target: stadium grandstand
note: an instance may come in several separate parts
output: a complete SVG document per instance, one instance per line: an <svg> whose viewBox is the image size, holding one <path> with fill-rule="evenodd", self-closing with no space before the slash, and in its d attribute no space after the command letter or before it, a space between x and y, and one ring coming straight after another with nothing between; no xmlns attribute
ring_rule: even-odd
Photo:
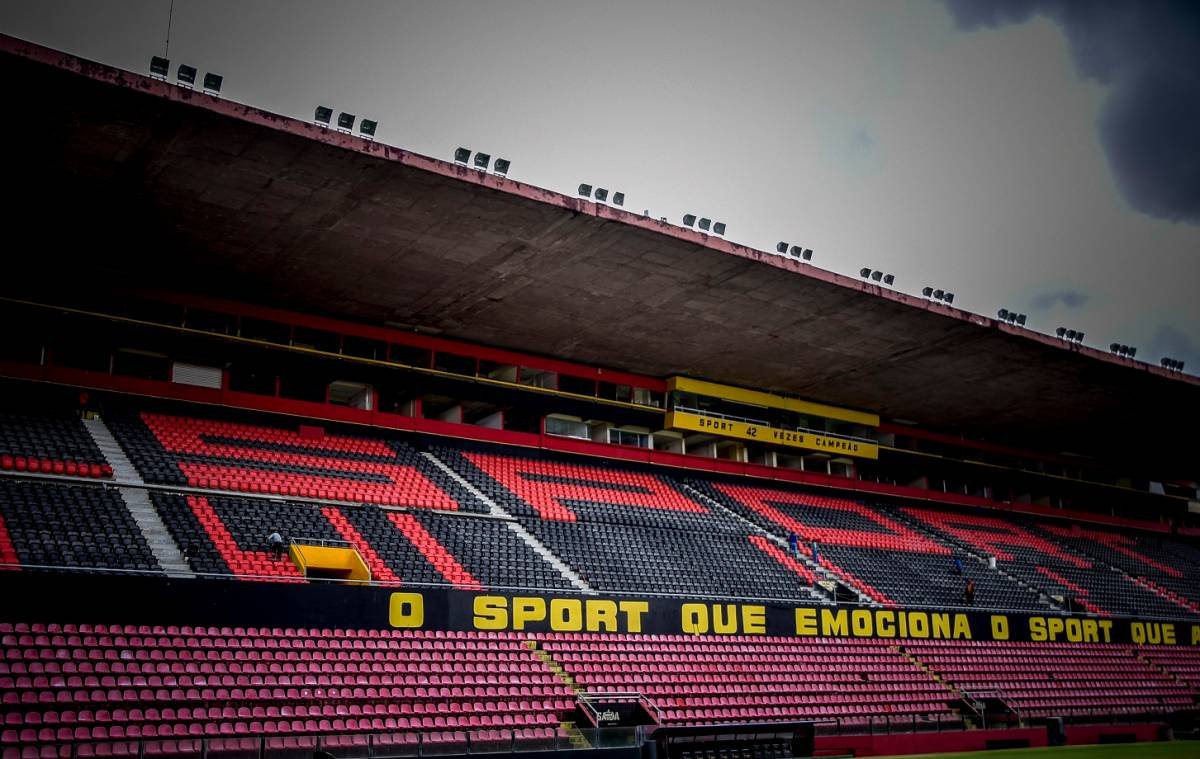
<svg viewBox="0 0 1200 759"><path fill-rule="evenodd" d="M0 300L0 720L2 759L97 757L271 759L583 751L600 759L658 756L691 759L883 754L1162 739L1194 733L1200 708L1200 513L1195 446L1182 437L1200 423L1200 379L896 292L586 199L565 196L0 36L0 72L26 117L3 120L10 221Z"/></svg>

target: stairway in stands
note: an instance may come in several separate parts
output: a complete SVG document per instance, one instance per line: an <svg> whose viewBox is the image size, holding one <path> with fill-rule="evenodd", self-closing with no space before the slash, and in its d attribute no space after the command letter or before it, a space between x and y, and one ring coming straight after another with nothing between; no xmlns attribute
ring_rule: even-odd
<svg viewBox="0 0 1200 759"><path fill-rule="evenodd" d="M464 478L450 466L439 458L432 452L422 452L424 457L487 507L491 515L507 520L507 527L548 563L552 566L569 582L576 588L586 593L596 592L570 566L540 541L507 511Z"/></svg>
<svg viewBox="0 0 1200 759"><path fill-rule="evenodd" d="M552 654L541 647L539 641L531 638L524 641L524 645L532 651L559 680L577 695L584 692L584 688L577 684L574 678L553 658ZM562 721L559 726L564 730L573 749L589 749L591 745L583 735L576 724L570 721Z"/></svg>
<svg viewBox="0 0 1200 759"><path fill-rule="evenodd" d="M730 515L746 525L752 535L758 535L786 549L787 543L770 532L720 503L685 481L679 479L678 484L685 493L701 502L707 507ZM878 605L872 598L857 588L851 586L842 578L835 575L822 565L814 564L810 557L802 555L792 557L814 576L834 587L841 586L850 592L858 596L861 603L872 605ZM819 582L815 582L806 589L814 602L823 604L836 603L836 592L829 590Z"/></svg>
<svg viewBox="0 0 1200 759"><path fill-rule="evenodd" d="M146 540L158 563L169 576L194 577L185 559L150 500L143 479L120 447L105 423L98 416L84 420L84 425L113 470L113 475L126 506Z"/></svg>

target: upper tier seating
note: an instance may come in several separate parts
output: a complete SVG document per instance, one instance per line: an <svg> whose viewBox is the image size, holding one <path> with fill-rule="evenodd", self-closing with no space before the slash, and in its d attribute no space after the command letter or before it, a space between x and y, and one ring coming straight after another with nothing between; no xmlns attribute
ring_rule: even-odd
<svg viewBox="0 0 1200 759"><path fill-rule="evenodd" d="M1017 609L1039 609L1036 595L1005 577L963 557L963 575L958 574L948 547L885 511L847 499L795 491L693 479L688 483L709 497L781 537L793 532L800 540L799 550L811 559L814 541L821 564L850 584L884 604L963 605L966 577L976 580L975 606Z"/></svg>
<svg viewBox="0 0 1200 759"><path fill-rule="evenodd" d="M147 482L285 496L448 510L484 511L483 507L450 477L401 440L328 434L320 427L304 427L300 430L144 412L136 415L115 414L106 421L135 466Z"/></svg>
<svg viewBox="0 0 1200 759"><path fill-rule="evenodd" d="M568 588L569 583L500 521L427 512L419 513L390 512L374 506L338 506L218 496L190 496L153 492L152 500L177 544L186 550L191 567L198 572L299 580L300 570L289 560L272 557L265 537L277 529L286 541L309 539L340 541L352 544L365 560L375 581L450 584L462 586Z"/></svg>
<svg viewBox="0 0 1200 759"><path fill-rule="evenodd" d="M109 624L16 624L0 622L0 687L5 715L0 740L5 757L20 755L17 747L69 747L87 741L135 741L139 739L336 734L390 734L401 746L415 742L415 731L432 733L437 744L466 743L465 730L496 729L527 740L558 734L560 720L575 707L572 691L513 634L258 628L172 627Z"/></svg>
<svg viewBox="0 0 1200 759"><path fill-rule="evenodd" d="M0 470L100 478L112 477L112 470L80 419L75 414L46 411L38 414L0 412Z"/></svg>
<svg viewBox="0 0 1200 759"><path fill-rule="evenodd" d="M1141 660L1127 647L1100 644L955 641L908 642L905 649L951 684L968 693L999 691L1006 703L1026 718L1051 716L1092 717L1110 714L1159 714L1197 707L1197 691Z"/></svg>
<svg viewBox="0 0 1200 759"><path fill-rule="evenodd" d="M867 639L811 639L747 637L567 634L539 635L544 649L585 689L592 692L641 691L656 703L668 724L704 724L724 722L890 717L958 721L948 705L954 694L895 650L894 641Z"/></svg>
<svg viewBox="0 0 1200 759"><path fill-rule="evenodd" d="M1157 587L1161 593L1194 612L1200 611L1200 558L1191 547L1161 535L1143 535L1075 525L1038 524L1035 528L1052 540L1059 542L1093 558L1120 568L1127 573Z"/></svg>
<svg viewBox="0 0 1200 759"><path fill-rule="evenodd" d="M0 478L0 563L34 566L94 568L156 571L160 569L145 539L117 490L100 486Z"/></svg>
<svg viewBox="0 0 1200 759"><path fill-rule="evenodd" d="M808 598L813 574L759 534L751 535L747 525L722 509L699 502L666 477L610 462L595 465L561 457L501 454L488 449L460 449L441 444L433 452L504 510L519 516L522 524L596 590L780 598Z"/></svg>
<svg viewBox="0 0 1200 759"><path fill-rule="evenodd" d="M959 546L982 556L995 556L1001 569L1049 595L1073 599L1075 604L1088 611L1102 615L1125 614L1177 617L1192 611L1135 582L1123 574L1029 529L1015 521L996 516L904 506L895 513Z"/></svg>

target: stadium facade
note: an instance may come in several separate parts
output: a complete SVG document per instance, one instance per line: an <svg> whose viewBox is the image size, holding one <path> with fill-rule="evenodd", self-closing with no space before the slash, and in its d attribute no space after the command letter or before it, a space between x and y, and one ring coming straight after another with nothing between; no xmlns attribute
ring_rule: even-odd
<svg viewBox="0 0 1200 759"><path fill-rule="evenodd" d="M3 756L294 756L320 750L347 757L565 750L700 757L885 752L1150 739L1193 729L1200 686L1200 511L1193 444L1200 380L582 198L569 197L4 37L0 61L20 116L5 121L9 247L0 303L6 329L0 359L0 547Z"/></svg>

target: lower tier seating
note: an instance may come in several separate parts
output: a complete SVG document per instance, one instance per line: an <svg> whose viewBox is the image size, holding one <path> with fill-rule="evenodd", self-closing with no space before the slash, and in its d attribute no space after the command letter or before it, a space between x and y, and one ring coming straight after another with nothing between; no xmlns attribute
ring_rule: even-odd
<svg viewBox="0 0 1200 759"><path fill-rule="evenodd" d="M0 482L0 564L36 566L156 571L160 569L143 535L117 489L94 485L75 485L3 478Z"/></svg>
<svg viewBox="0 0 1200 759"><path fill-rule="evenodd" d="M437 743L453 743L461 731L497 730L496 739L540 740L557 734L562 719L576 706L572 691L515 635L504 633L453 634L436 632L258 628L172 627L89 624L0 624L0 697L4 713L0 742L5 757L23 755L22 749L50 747L50 756L70 756L73 743L249 736L296 736L374 734L433 734Z"/></svg>
<svg viewBox="0 0 1200 759"><path fill-rule="evenodd" d="M880 640L761 638L704 636L638 636L563 634L541 636L542 646L584 689L594 692L642 692L657 705L666 724L698 724L741 721L840 719L893 716L898 718L958 722L949 706L954 694L898 651L893 641Z"/></svg>
<svg viewBox="0 0 1200 759"><path fill-rule="evenodd" d="M935 642L906 642L905 649L948 683L967 693L998 692L1007 704L1025 718L1049 716L1088 717L1112 714L1162 714L1197 708L1198 691L1194 685L1187 685L1144 660L1142 650L1117 645L1002 642L939 641Z"/></svg>

